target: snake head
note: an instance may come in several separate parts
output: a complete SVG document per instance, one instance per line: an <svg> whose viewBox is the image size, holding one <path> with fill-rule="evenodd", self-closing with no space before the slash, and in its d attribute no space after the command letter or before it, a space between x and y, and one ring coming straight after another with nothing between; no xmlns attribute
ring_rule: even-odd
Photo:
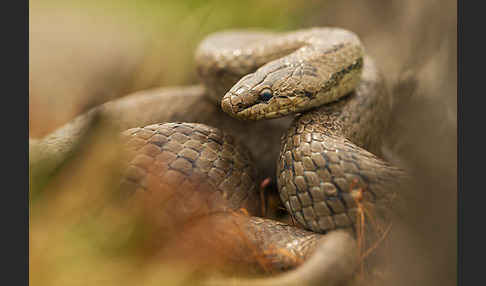
<svg viewBox="0 0 486 286"><path fill-rule="evenodd" d="M295 73L295 67L283 61L276 61L262 67L255 72L247 75L242 78L226 93L221 102L221 106L224 112L235 118L246 120L270 119L284 116L291 113L296 112L296 108L305 97L305 93L297 90L303 86L291 76ZM308 91L307 95L311 94Z"/></svg>
<svg viewBox="0 0 486 286"><path fill-rule="evenodd" d="M312 62L302 62L278 60L263 66L256 71L243 77L226 93L221 102L221 106L224 112L235 118L246 120L254 120L278 118L293 113L302 112L323 104L337 100L354 89L360 80L363 58L358 58L343 62L340 66L331 68L319 68Z"/></svg>
<svg viewBox="0 0 486 286"><path fill-rule="evenodd" d="M254 84L258 77L254 74L250 74L243 78L226 93L222 100L221 104L223 111L232 116L241 119L260 119L257 114L265 115L262 108L271 104L275 104L276 99L274 91L271 85L265 84ZM256 112L258 108L261 112Z"/></svg>

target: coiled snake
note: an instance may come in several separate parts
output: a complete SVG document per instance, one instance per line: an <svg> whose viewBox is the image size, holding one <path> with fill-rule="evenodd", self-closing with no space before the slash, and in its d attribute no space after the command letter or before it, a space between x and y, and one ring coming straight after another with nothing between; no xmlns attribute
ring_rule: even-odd
<svg viewBox="0 0 486 286"><path fill-rule="evenodd" d="M48 161L52 169L68 156L95 115L104 117L121 129L132 128L122 132L131 155L123 179L121 189L125 195L155 192L162 189L183 190L177 198L171 197L165 212L181 222L197 211L207 212L246 209L250 215L240 222L248 237L263 250L270 248L283 249L304 260L312 256L325 281L330 284L337 283L353 273L355 262L354 243L350 236L334 229L355 230L359 213L358 204L368 205L375 208L386 204L394 188L405 175L403 171L380 159L380 135L386 127L392 99L385 89L380 75L355 34L339 28L316 28L287 33L273 33L261 31L230 31L213 34L202 42L196 54L197 70L205 86L173 88L143 92L104 104L70 122L42 140L30 140L31 171ZM261 203L256 182L265 177L272 177L276 175L281 200L292 217L305 230L269 219L258 218ZM285 269L294 267L296 262L274 253L268 257L274 268ZM284 278L292 280L298 271L309 272L306 264ZM251 121L282 117L289 114L298 114L290 125L291 118ZM326 250L327 254L319 254L318 247Z"/></svg>

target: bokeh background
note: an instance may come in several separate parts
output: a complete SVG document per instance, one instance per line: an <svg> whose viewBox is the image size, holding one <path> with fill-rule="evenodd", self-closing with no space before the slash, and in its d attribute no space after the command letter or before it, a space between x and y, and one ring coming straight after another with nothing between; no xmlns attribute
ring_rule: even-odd
<svg viewBox="0 0 486 286"><path fill-rule="evenodd" d="M407 202L406 207L398 212L388 242L390 246L386 256L386 269L356 283L374 285L455 285L457 276L457 63L457 2L452 0L419 0L321 1L259 0L237 1L209 0L160 1L152 0L123 1L109 0L93 1L30 0L29 28L29 133L31 138L40 138L93 106L136 91L161 86L188 85L197 83L193 54L198 43L209 33L223 29L252 28L267 28L281 31L317 26L339 26L356 32L385 75L389 90L395 94L395 110L384 149L387 159L411 169L417 179L414 187L403 194ZM119 250L135 248L137 240L131 235L137 226L129 212L115 208L105 208L107 195L102 193L103 183L86 179L110 169L116 161L116 155L106 143L98 143L68 166L44 190L46 195L30 202L30 285L84 285L88 284L123 285L172 285L187 284L193 277L184 265L175 267L172 260L160 258L142 259L132 251ZM89 158L101 158L94 167Z"/></svg>

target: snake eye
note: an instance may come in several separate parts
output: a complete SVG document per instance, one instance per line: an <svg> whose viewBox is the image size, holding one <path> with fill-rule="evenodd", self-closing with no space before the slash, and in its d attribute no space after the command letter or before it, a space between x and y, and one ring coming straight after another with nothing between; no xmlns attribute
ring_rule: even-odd
<svg viewBox="0 0 486 286"><path fill-rule="evenodd" d="M273 97L273 93L271 89L267 88L266 88L262 90L259 95L261 100L265 102L266 102L272 98Z"/></svg>

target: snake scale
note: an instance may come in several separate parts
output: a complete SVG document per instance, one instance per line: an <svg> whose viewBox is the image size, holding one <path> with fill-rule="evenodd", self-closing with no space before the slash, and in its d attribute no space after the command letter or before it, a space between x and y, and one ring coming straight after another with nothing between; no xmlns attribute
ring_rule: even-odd
<svg viewBox="0 0 486 286"><path fill-rule="evenodd" d="M121 130L129 156L120 189L125 196L148 194L163 190L173 190L164 199L164 210L160 215L173 217L176 225L196 214L218 213L245 208L249 216L239 216L238 222L248 238L264 252L269 249L283 249L301 259L293 260L275 251L267 257L273 268L282 270L296 267L302 261L310 261L279 279L303 279L301 273L310 273L309 265L314 265L329 284L337 283L350 276L356 263L355 244L350 235L338 230L356 231L359 204L375 209L385 208L396 187L406 175L402 170L380 159L380 135L385 130L391 107L392 99L385 89L382 78L371 59L367 56L359 39L354 33L338 28L315 28L285 33L275 33L264 31L228 31L212 34L201 43L196 53L197 69L204 86L169 88L142 92L107 103L84 114L42 139L30 141L31 170L46 162L55 167L68 156L93 119L100 115ZM262 202L258 192L258 182L265 177L276 177L281 200L290 215L299 227L260 217ZM265 285L280 285L267 280ZM318 253L325 248L329 255ZM296 114L295 118L286 115Z"/></svg>

